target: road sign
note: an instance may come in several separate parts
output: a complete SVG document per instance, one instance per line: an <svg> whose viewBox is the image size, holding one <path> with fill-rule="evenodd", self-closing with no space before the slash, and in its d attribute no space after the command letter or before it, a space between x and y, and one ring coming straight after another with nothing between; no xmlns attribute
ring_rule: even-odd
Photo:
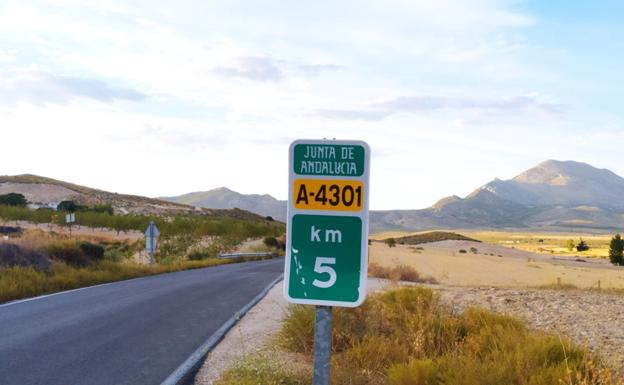
<svg viewBox="0 0 624 385"><path fill-rule="evenodd" d="M356 307L365 300L368 257L368 207L370 152L368 145L361 141L298 140L291 144L289 155L289 199L287 225L287 244L284 293L289 302L314 305Z"/></svg>
<svg viewBox="0 0 624 385"><path fill-rule="evenodd" d="M160 233L154 221L150 221L149 225L145 232L146 242L146 249L150 257L150 265L153 261L154 252L157 246L157 239Z"/></svg>

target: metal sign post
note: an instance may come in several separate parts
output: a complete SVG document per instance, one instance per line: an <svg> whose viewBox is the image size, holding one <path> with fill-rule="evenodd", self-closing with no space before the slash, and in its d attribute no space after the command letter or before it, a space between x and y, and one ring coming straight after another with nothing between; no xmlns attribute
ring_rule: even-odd
<svg viewBox="0 0 624 385"><path fill-rule="evenodd" d="M146 242L146 249L149 255L149 260L151 266L154 260L154 252L156 248L157 244L157 239L160 233L154 221L150 221L149 225L145 232Z"/></svg>
<svg viewBox="0 0 624 385"><path fill-rule="evenodd" d="M287 242L284 281L284 295L290 302L317 306L316 313L314 367L314 385L328 385L332 334L332 306L357 307L365 300L368 259L368 211L370 151L366 142L353 141L297 140L291 144L289 152L289 200L287 222Z"/></svg>
<svg viewBox="0 0 624 385"><path fill-rule="evenodd" d="M332 344L332 307L326 306L316 306L315 332L314 353L314 362L313 385L329 385L330 381L330 360Z"/></svg>

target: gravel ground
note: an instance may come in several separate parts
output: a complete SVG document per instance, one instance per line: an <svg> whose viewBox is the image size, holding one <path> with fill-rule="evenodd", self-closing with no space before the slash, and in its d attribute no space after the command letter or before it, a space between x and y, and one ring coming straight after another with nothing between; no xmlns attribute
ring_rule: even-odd
<svg viewBox="0 0 624 385"><path fill-rule="evenodd" d="M523 319L534 328L549 331L570 337L573 341L601 354L605 361L615 368L624 368L624 295L615 293L581 290L510 289L500 288L440 287L443 300L450 304L459 311L471 306L479 306L500 313L513 315Z"/></svg>
<svg viewBox="0 0 624 385"><path fill-rule="evenodd" d="M221 376L221 372L246 355L260 351L272 336L278 331L285 314L288 304L282 295L283 285L281 281L255 306L228 332L224 338L208 356L195 378L195 385L210 385Z"/></svg>

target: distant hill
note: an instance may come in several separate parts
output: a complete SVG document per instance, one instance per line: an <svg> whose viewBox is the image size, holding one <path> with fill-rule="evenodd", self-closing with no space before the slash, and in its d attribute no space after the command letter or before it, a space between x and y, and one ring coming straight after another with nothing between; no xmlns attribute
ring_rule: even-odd
<svg viewBox="0 0 624 385"><path fill-rule="evenodd" d="M606 169L599 169L581 162L547 160L509 180L495 179L480 187L464 198L453 196L443 198L428 209L370 211L370 232L388 230L471 229L511 228L584 229L609 230L624 228L624 178ZM243 195L225 188L162 199L175 202L210 208L232 208L237 207L280 220L285 221L287 203L266 195Z"/></svg>
<svg viewBox="0 0 624 385"><path fill-rule="evenodd" d="M448 240L460 240L464 241L481 242L463 235L451 232L435 231L423 233L414 234L402 237L394 238L397 244L416 245L425 243L438 242Z"/></svg>
<svg viewBox="0 0 624 385"><path fill-rule="evenodd" d="M172 202L207 208L228 209L237 208L250 211L266 217L270 216L275 219L286 222L286 217L287 205L286 201L278 200L270 195L266 194L262 195L254 194L245 195L231 190L225 187L221 187L213 190L199 192L195 192L173 197L162 197L161 199Z"/></svg>
<svg viewBox="0 0 624 385"><path fill-rule="evenodd" d="M71 200L84 205L111 204L116 214L170 215L179 214L207 215L212 216L254 220L262 217L244 210L203 209L188 205L139 196L114 193L91 188L40 176L25 174L13 176L0 176L0 194L5 194L13 192L23 194L30 203L43 205L56 204L64 200Z"/></svg>
<svg viewBox="0 0 624 385"><path fill-rule="evenodd" d="M376 229L400 229L413 230L437 228L549 228L558 229L573 228L596 229L615 229L624 227L624 178L606 169L599 169L581 162L548 160L522 173L510 180L496 179L477 189L463 199L456 196L444 198L429 208L420 210L398 210L371 212L372 227Z"/></svg>

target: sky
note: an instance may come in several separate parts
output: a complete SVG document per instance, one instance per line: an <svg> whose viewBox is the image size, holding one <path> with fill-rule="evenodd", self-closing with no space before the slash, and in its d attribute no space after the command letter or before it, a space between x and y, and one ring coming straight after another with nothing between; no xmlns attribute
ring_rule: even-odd
<svg viewBox="0 0 624 385"><path fill-rule="evenodd" d="M372 149L370 199L371 209L414 209L428 207L446 195L464 196L496 177L506 180L547 159L580 161L624 175L624 111L621 104L624 99L624 31L622 2L466 0L306 1L78 1L0 1L0 175L35 174L115 192L151 196L170 196L224 186L242 193L268 193L279 199L287 199L289 143L296 139L355 139L367 141Z"/></svg>

